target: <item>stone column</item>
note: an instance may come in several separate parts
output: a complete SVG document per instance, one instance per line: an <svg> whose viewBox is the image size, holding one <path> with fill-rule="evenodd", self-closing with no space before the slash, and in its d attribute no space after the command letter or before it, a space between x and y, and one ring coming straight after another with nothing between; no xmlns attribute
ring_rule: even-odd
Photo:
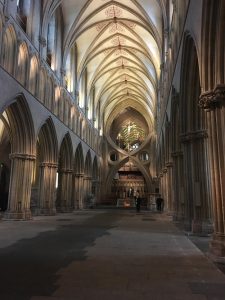
<svg viewBox="0 0 225 300"><path fill-rule="evenodd" d="M61 169L59 173L60 179L60 184L59 189L60 189L58 197L57 210L59 210L61 212L71 212L73 208L72 199L72 170L68 169Z"/></svg>
<svg viewBox="0 0 225 300"><path fill-rule="evenodd" d="M204 231L210 231L210 222L209 218L210 214L209 200L210 194L208 187L207 178L207 159L205 156L205 139L207 138L207 134L206 130L196 130L182 135L181 140L184 144L185 172L186 183L185 188L185 215L186 229L190 230L194 233L200 233Z"/></svg>
<svg viewBox="0 0 225 300"><path fill-rule="evenodd" d="M167 162L166 165L167 171L166 175L167 175L167 189L168 205L168 212L172 214L173 214L173 183L173 163L171 162Z"/></svg>
<svg viewBox="0 0 225 300"><path fill-rule="evenodd" d="M211 176L212 198L213 207L214 225L214 233L213 238L210 244L210 252L214 255L218 256L223 257L225 256L225 161L224 156L225 134L225 85L218 85L212 92L205 93L200 96L200 105L203 109L207 110L207 122L209 138L209 150L210 164Z"/></svg>
<svg viewBox="0 0 225 300"><path fill-rule="evenodd" d="M35 157L34 155L24 154L18 153L14 153L9 156L12 162L11 167L11 173L9 193L8 209L4 216L6 219L10 219L25 220L31 219L30 202L31 194L32 176L33 172Z"/></svg>
<svg viewBox="0 0 225 300"><path fill-rule="evenodd" d="M41 163L40 168L39 192L39 213L45 215L55 215L56 213L55 201L56 197L56 182L57 164L53 163L43 162L45 163Z"/></svg>
<svg viewBox="0 0 225 300"><path fill-rule="evenodd" d="M88 205L88 197L91 192L91 183L92 177L88 176L84 176L84 186L83 184L84 190L83 188L84 192L84 207L87 207Z"/></svg>
<svg viewBox="0 0 225 300"><path fill-rule="evenodd" d="M183 221L184 217L184 196L183 175L183 155L182 151L176 151L172 153L174 167L173 168L173 182L172 184L174 189L173 192L174 197L173 201L174 221Z"/></svg>
<svg viewBox="0 0 225 300"><path fill-rule="evenodd" d="M77 209L83 209L84 207L84 203L83 199L84 193L84 174L82 173L78 173L80 174L75 174L74 191L74 208Z"/></svg>
<svg viewBox="0 0 225 300"><path fill-rule="evenodd" d="M168 177L167 168L163 168L162 172L163 176L162 178L163 186L163 190L162 197L164 200L164 211L168 211L168 205L169 207L168 200Z"/></svg>

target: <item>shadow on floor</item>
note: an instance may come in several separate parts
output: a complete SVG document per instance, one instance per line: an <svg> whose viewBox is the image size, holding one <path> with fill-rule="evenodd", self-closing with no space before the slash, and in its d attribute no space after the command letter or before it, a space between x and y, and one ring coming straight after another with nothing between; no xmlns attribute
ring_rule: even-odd
<svg viewBox="0 0 225 300"><path fill-rule="evenodd" d="M104 235L108 235L110 229L115 227L114 224L120 217L109 213L104 213L91 218L78 225L69 219L61 220L56 220L58 225L57 230L41 233L35 238L21 240L15 244L6 248L0 249L0 286L1 284L0 297L3 300L27 300L34 296L39 296L43 295L48 296L52 295L57 288L56 282L58 278L57 271L67 266L74 261L81 261L87 258L85 248L93 245L96 239ZM63 221L67 223L62 225Z"/></svg>

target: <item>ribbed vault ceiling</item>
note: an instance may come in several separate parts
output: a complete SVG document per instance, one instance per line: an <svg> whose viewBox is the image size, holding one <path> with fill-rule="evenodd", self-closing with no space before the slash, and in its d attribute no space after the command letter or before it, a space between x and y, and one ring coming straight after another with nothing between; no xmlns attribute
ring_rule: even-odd
<svg viewBox="0 0 225 300"><path fill-rule="evenodd" d="M95 110L100 100L101 105L100 109L103 117L105 128L109 119L113 111L116 118L116 112L121 113L118 108L126 103L127 107L131 106L141 113L145 112L149 119L147 123L153 125L157 94L158 85L160 76L160 68L162 52L163 12L163 0L120 0L116 1L102 0L62 0L61 2L64 20L66 26L65 33L64 49L70 49L76 43L78 54L78 81L79 83L85 70L87 73L87 94L90 95L93 88L95 89Z"/></svg>

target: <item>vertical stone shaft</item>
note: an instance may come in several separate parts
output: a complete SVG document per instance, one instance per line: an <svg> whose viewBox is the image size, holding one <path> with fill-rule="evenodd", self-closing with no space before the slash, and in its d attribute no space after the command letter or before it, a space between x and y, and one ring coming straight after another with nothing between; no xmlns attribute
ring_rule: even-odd
<svg viewBox="0 0 225 300"><path fill-rule="evenodd" d="M15 153L10 155L12 161L11 170L11 174L9 200L8 209L5 215L6 218L13 219L31 219L30 203L31 191L32 177L35 157L34 155Z"/></svg>

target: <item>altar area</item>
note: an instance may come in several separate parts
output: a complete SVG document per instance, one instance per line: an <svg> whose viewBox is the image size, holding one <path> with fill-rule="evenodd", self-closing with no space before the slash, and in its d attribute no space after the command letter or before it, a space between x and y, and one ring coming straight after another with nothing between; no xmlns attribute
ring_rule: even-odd
<svg viewBox="0 0 225 300"><path fill-rule="evenodd" d="M116 206L119 207L134 208L136 206L135 199L133 198L119 198L118 200L117 198L117 202Z"/></svg>

